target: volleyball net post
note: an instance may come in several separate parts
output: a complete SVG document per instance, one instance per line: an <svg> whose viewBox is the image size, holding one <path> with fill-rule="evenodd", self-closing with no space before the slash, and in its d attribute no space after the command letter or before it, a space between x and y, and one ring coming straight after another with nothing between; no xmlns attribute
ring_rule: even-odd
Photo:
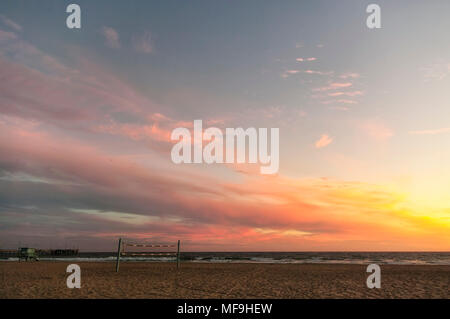
<svg viewBox="0 0 450 319"><path fill-rule="evenodd" d="M122 238L119 238L118 244L118 248L116 264L116 272L120 271L119 270L120 259L122 246Z"/></svg>
<svg viewBox="0 0 450 319"><path fill-rule="evenodd" d="M180 265L180 240L178 240L177 245L177 255L176 255L177 269L178 269Z"/></svg>

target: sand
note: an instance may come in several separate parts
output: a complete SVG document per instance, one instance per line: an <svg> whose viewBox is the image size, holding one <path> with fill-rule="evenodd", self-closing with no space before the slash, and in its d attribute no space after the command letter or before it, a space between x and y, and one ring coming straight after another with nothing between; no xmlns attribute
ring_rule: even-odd
<svg viewBox="0 0 450 319"><path fill-rule="evenodd" d="M445 298L450 299L450 266L394 265L381 265L381 289L367 289L366 284L367 273L365 265L318 264L233 264L183 263L178 271L173 263L139 263L135 262L121 263L120 273L115 273L115 264L107 262L81 262L77 264L81 267L81 289L68 289L66 285L66 268L69 262L44 262L0 262L0 298L223 298Z"/></svg>

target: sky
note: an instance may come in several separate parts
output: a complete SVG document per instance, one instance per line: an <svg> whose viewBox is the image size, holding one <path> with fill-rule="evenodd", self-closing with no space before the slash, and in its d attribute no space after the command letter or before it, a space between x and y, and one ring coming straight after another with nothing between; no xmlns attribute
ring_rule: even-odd
<svg viewBox="0 0 450 319"><path fill-rule="evenodd" d="M381 9L381 29L368 29L366 7L374 1L194 1L35 1L7 0L0 2L0 248L17 248L20 244L41 248L77 247L90 251L114 250L119 237L162 242L181 240L183 251L450 251L450 43L448 39L450 1L376 1ZM279 128L280 167L276 175L261 175L258 164L174 164L171 159L171 131L178 127L190 128L201 118L204 128ZM66 6L75 2L81 7L81 29L66 28Z"/></svg>

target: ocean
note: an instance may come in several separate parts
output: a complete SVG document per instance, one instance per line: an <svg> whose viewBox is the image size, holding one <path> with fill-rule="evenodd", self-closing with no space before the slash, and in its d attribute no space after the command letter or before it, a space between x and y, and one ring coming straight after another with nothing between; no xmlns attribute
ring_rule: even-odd
<svg viewBox="0 0 450 319"><path fill-rule="evenodd" d="M293 264L298 263L321 264L369 264L373 263L380 264L419 265L450 265L450 252L182 252L180 257L182 262L207 263L266 263L281 264L286 263ZM116 253L112 252L81 252L76 256L65 257L61 256L44 256L39 259L45 261L100 262L110 262L116 260ZM137 256L127 257L123 256L120 261L159 262L175 261L175 257L141 256ZM0 261L18 261L16 257L0 255Z"/></svg>

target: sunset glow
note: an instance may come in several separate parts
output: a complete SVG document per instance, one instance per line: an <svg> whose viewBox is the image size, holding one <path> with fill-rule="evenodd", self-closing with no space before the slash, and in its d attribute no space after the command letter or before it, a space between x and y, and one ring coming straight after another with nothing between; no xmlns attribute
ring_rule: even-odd
<svg viewBox="0 0 450 319"><path fill-rule="evenodd" d="M21 243L42 247L76 246L85 250L113 250L119 237L173 241L181 239L185 251L450 251L450 42L441 39L448 36L450 2L434 6L418 0L404 16L399 3L384 1L388 29L374 31L364 28L364 5L349 1L286 2L274 11L275 2L257 6L242 2L239 13L225 7L230 3L176 4L184 7L165 20L163 13L171 12L170 1L151 9L143 2L138 6L126 6L125 2L110 2L107 12L95 1L79 1L86 12L97 11L96 19L87 19L79 31L68 30L54 15L64 11L64 3L41 4L10 1L0 4L0 247L12 248ZM171 159L171 131L180 126L191 130L196 119L203 119L203 128L279 128L280 154L278 174L261 175L260 164L174 164ZM144 12L134 25L121 15L134 15ZM19 9L23 5L34 7L33 15ZM429 22L441 21L438 29ZM414 15L422 17L410 22Z"/></svg>

